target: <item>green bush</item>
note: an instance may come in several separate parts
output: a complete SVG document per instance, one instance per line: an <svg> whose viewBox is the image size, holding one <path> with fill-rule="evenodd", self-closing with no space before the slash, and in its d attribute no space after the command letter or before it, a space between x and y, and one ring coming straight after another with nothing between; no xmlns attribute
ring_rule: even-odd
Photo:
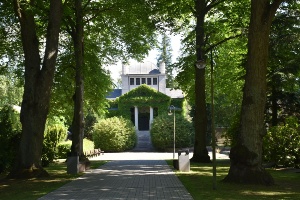
<svg viewBox="0 0 300 200"><path fill-rule="evenodd" d="M57 146L59 142L63 141L66 137L67 133L67 129L64 124L66 124L63 122L65 122L63 118L55 117L53 119L49 119L47 122L45 130L44 137L42 153L42 166L48 166L55 158Z"/></svg>
<svg viewBox="0 0 300 200"><path fill-rule="evenodd" d="M225 146L236 146L238 143L239 132L240 118L240 113L238 113L231 119L231 123L229 127L226 131L224 135L221 137L225 138Z"/></svg>
<svg viewBox="0 0 300 200"><path fill-rule="evenodd" d="M160 151L165 151L168 149L173 148L173 143L174 132L173 134L174 126L174 116L164 115L160 115L154 119L153 123L151 126L151 131L150 129L152 143L155 148ZM190 147L193 145L194 135L194 129L192 123L180 115L176 114L175 139L175 144L176 148L185 148Z"/></svg>
<svg viewBox="0 0 300 200"><path fill-rule="evenodd" d="M71 140L67 140L69 141L60 142L57 147L57 152L56 157L59 159L66 159L68 154L71 150L72 141ZM83 151L89 151L94 149L94 142L87 139L83 139Z"/></svg>
<svg viewBox="0 0 300 200"><path fill-rule="evenodd" d="M84 131L84 137L90 140L92 140L92 132L94 124L97 122L97 119L95 115L90 113L85 117L84 122L85 120Z"/></svg>
<svg viewBox="0 0 300 200"><path fill-rule="evenodd" d="M264 138L263 154L266 162L271 162L276 163L274 164L278 166L291 167L300 167L300 137L299 124L296 117L288 117L286 121L285 125L271 127L267 134Z"/></svg>
<svg viewBox="0 0 300 200"><path fill-rule="evenodd" d="M62 142L58 144L57 149L57 153L56 155L58 159L66 159L68 154L71 150L71 148L72 142L70 141L64 141L66 142Z"/></svg>
<svg viewBox="0 0 300 200"><path fill-rule="evenodd" d="M21 136L21 124L19 120L19 113L15 112L12 108L11 106L4 106L0 111L0 173L7 171L12 167L13 161L16 155L19 148L19 143Z"/></svg>
<svg viewBox="0 0 300 200"><path fill-rule="evenodd" d="M93 139L95 144L95 148L101 148L101 150L103 150L107 152L119 152L131 149L135 146L137 138L136 137L135 129L131 121L122 117L118 118L119 117L113 117L111 118L103 119L98 122L94 125L93 134Z"/></svg>

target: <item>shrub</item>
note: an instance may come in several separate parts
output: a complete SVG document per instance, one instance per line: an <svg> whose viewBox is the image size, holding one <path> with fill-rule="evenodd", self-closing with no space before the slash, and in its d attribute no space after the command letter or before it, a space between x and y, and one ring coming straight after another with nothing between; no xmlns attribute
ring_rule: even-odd
<svg viewBox="0 0 300 200"><path fill-rule="evenodd" d="M285 125L271 127L267 134L264 138L264 144L263 148L264 156L265 161L270 162L274 162L276 166L281 165L285 167L299 167L300 163L300 140L299 125L297 121L297 118L293 117L288 117L286 121Z"/></svg>
<svg viewBox="0 0 300 200"><path fill-rule="evenodd" d="M65 122L63 118L55 117L52 119L48 120L46 126L44 136L43 146L42 153L42 166L48 166L55 158L57 146L59 142L63 141L66 137L67 128L65 127L64 122Z"/></svg>
<svg viewBox="0 0 300 200"><path fill-rule="evenodd" d="M164 115L160 115L154 119L153 123L151 126L151 131L150 129L152 143L153 145L157 150L164 151L170 148L173 148L173 140L174 120L174 116ZM190 147L193 145L194 135L194 129L192 123L180 115L176 115L176 121L175 130L176 134L175 139L175 144L176 148L183 148Z"/></svg>
<svg viewBox="0 0 300 200"><path fill-rule="evenodd" d="M113 117L111 118L103 119L98 122L94 125L93 134L93 139L95 144L95 148L101 148L101 150L103 150L107 152L119 152L131 149L135 146L137 138L136 137L135 129L131 121L122 117Z"/></svg>
<svg viewBox="0 0 300 200"><path fill-rule="evenodd" d="M68 154L71 150L72 141L68 140L69 141L60 142L57 146L57 152L56 157L60 159L66 159ZM83 139L83 151L89 151L94 149L94 142L87 139Z"/></svg>
<svg viewBox="0 0 300 200"><path fill-rule="evenodd" d="M64 141L66 142L62 142L58 144L57 149L57 153L56 155L58 159L66 159L68 154L71 150L72 141Z"/></svg>
<svg viewBox="0 0 300 200"><path fill-rule="evenodd" d="M90 140L92 140L92 132L94 124L97 122L97 119L95 115L94 114L90 114L90 112L85 118L84 133L84 137Z"/></svg>
<svg viewBox="0 0 300 200"><path fill-rule="evenodd" d="M8 170L12 167L13 161L16 155L19 148L19 143L21 135L21 124L19 120L19 113L15 112L12 108L11 106L5 106L1 109L0 114L0 173L1 173Z"/></svg>
<svg viewBox="0 0 300 200"><path fill-rule="evenodd" d="M231 123L229 127L226 131L224 135L221 136L224 138L225 138L225 146L236 146L238 143L239 132L240 120L240 113L236 115L231 119Z"/></svg>

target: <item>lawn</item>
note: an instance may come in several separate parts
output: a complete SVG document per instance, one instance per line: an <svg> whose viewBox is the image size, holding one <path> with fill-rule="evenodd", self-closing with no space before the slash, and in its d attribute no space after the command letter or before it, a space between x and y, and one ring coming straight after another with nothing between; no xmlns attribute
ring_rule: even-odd
<svg viewBox="0 0 300 200"><path fill-rule="evenodd" d="M207 200L211 199L218 200L227 200L270 199L274 200L277 199L292 199L290 200L300 199L300 173L297 173L293 170L289 170L285 169L281 170L272 169L268 170L272 175L275 181L275 186L244 185L223 183L222 180L228 174L229 166L229 160L219 160L217 163L217 189L213 191L212 164L201 164L191 163L191 172L175 172L181 181L193 197L195 199ZM171 161L167 162L171 165Z"/></svg>
<svg viewBox="0 0 300 200"><path fill-rule="evenodd" d="M71 175L66 173L67 169L65 162L55 162L57 163L52 163L49 167L45 168L50 175L49 178L38 179L22 180L12 180L0 179L0 199L7 200L7 199L12 200L20 200L20 199L24 200L28 199L29 200L36 199L52 191L73 180L82 175L82 174L75 175ZM105 161L91 161L91 168L96 168L105 163Z"/></svg>

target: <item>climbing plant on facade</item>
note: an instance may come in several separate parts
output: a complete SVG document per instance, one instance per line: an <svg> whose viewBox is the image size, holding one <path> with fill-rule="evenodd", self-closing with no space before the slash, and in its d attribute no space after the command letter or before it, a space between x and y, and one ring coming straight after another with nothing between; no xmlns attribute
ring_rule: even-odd
<svg viewBox="0 0 300 200"><path fill-rule="evenodd" d="M161 114L168 111L168 106L170 105L171 99L170 97L154 89L147 85L142 85L121 96L118 100L118 110L119 108L121 114L125 117L130 117L130 110L133 106L142 107L148 107L150 106L154 108L158 108L158 114Z"/></svg>

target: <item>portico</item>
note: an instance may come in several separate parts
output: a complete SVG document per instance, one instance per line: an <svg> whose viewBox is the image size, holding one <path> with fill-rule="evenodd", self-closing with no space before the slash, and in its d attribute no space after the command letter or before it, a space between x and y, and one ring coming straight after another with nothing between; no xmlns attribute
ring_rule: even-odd
<svg viewBox="0 0 300 200"><path fill-rule="evenodd" d="M153 107L142 107L134 106L134 124L137 131L140 130L149 130L153 121L154 115L154 111Z"/></svg>

